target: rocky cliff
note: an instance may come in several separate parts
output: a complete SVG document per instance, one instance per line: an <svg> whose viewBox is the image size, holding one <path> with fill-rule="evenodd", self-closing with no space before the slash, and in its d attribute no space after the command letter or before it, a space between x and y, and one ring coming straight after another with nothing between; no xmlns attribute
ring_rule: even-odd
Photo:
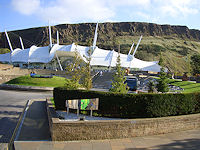
<svg viewBox="0 0 200 150"><path fill-rule="evenodd" d="M161 25L149 23L127 22L123 22L119 23L99 23L97 45L99 48L108 49L108 50L113 49L117 50L120 43L120 51L127 54L133 42L136 44L138 41L140 35L143 35L143 38L137 52L136 53L135 57L144 60L150 61L155 60L159 60L159 56L161 52L165 61L165 65L172 71L178 72L182 72L189 71L189 57L195 53L200 53L200 30L189 29L189 28L185 26L181 26ZM80 45L91 45L94 35L96 23L83 23L81 24L63 24L52 27L52 38L53 43L56 43L56 31L59 30L60 44L72 44L72 42L78 43ZM35 28L28 29L9 32L8 33L14 48L21 47L19 39L19 35L22 37L25 48L27 48L33 45L40 46L45 46L49 45L49 38L48 27L41 27ZM4 33L0 33L0 48L9 48L6 38Z"/></svg>
<svg viewBox="0 0 200 150"><path fill-rule="evenodd" d="M109 43L112 43L113 39L117 37L130 36L137 36L141 35L146 36L152 36L167 37L193 40L198 42L200 39L200 30L189 29L188 27L184 26L179 26L161 25L149 23L127 22L123 22L119 23L100 23L98 31L98 43L103 49L104 45L107 47ZM89 40L93 38L94 34L95 26L97 24L91 23L85 23L83 24L63 24L52 27L52 34L53 42L56 43L56 31L59 30L60 40L60 44L71 44L72 42L76 42L87 46ZM34 44L38 46L44 46L49 44L48 27L41 27L37 28L33 28L15 31L9 32L9 35L14 48L21 47L18 36L21 36L24 42L26 48ZM7 41L4 33L0 33L0 48L4 48L8 47ZM124 43L119 43L122 44Z"/></svg>

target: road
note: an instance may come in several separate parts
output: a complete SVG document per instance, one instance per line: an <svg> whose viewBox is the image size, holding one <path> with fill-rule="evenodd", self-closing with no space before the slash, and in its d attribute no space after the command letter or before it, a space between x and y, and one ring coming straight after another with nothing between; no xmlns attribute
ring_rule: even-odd
<svg viewBox="0 0 200 150"><path fill-rule="evenodd" d="M1 142L0 147L1 150L1 145L3 145L3 143L8 143L16 126L18 119L23 110L24 107L27 101L27 100L32 99L44 98L45 99L47 97L52 97L52 92L34 92L26 91L0 90L0 144Z"/></svg>

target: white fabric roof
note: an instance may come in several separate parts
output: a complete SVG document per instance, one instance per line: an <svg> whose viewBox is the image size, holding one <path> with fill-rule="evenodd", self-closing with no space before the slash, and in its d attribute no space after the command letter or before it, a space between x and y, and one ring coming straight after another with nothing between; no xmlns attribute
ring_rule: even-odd
<svg viewBox="0 0 200 150"><path fill-rule="evenodd" d="M69 55L70 53L74 53L76 50L84 61L87 62L85 56L88 57L88 50L91 48L89 47L72 44L70 45L62 45L54 44L51 50L49 46L41 47L31 46L30 48L26 49L23 50L18 48L14 50L11 54L11 61L14 62L18 62L29 63L27 62L34 63L48 63L55 57L56 53L58 57L61 57ZM118 55L118 53L113 50L106 50L96 47L92 54L91 59L91 65L94 66L105 66L109 67L109 66L113 67L116 66L117 59ZM160 67L157 63L159 62L155 61L151 62L145 61L140 60L130 55L122 54L120 53L121 66L126 68L130 67L131 68L138 68L145 71L151 71L158 72L160 71ZM10 53L6 53L8 54L0 54L0 61L3 62L10 62Z"/></svg>
<svg viewBox="0 0 200 150"><path fill-rule="evenodd" d="M29 56L28 61L31 63L48 63L49 61L49 53L50 49L49 46L43 47L41 47L31 46L29 53Z"/></svg>
<svg viewBox="0 0 200 150"><path fill-rule="evenodd" d="M110 66L110 64L112 60L112 51L105 50L97 48L96 48L93 53L91 57L91 65L102 66Z"/></svg>
<svg viewBox="0 0 200 150"><path fill-rule="evenodd" d="M8 53L4 53L6 54L0 54L0 62L10 62L10 55L12 54Z"/></svg>
<svg viewBox="0 0 200 150"><path fill-rule="evenodd" d="M28 61L30 48L22 50L22 49L17 48L17 49L14 50L11 55L12 55L11 58L12 62L26 62L27 64Z"/></svg>

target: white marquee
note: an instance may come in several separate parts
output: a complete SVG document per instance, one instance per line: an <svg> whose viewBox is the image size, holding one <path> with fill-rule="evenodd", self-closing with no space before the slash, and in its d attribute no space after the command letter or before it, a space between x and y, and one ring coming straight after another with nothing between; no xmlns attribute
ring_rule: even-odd
<svg viewBox="0 0 200 150"><path fill-rule="evenodd" d="M53 58L63 57L68 56L73 56L74 52L77 51L81 58L86 62L87 62L85 56L88 57L88 50L92 49L91 62L91 66L96 66L115 67L116 65L118 55L120 55L121 65L122 67L127 68L136 68L141 70L148 71L159 72L160 70L160 66L158 65L158 61L153 61L151 62L140 60L134 57L136 51L142 38L142 36L141 36L135 49L133 53L134 54L130 54L132 53L133 44L128 54L129 55L119 53L113 50L107 50L101 49L96 46L97 34L97 29L98 25L97 23L94 39L93 46L91 47L76 45L74 43L70 45L59 45L59 36L57 36L57 44L52 44L52 42L49 46L41 47L34 46L34 45L29 48L25 49L19 49L19 48L12 50L12 48L10 45L11 51L11 53L1 54L0 55L0 62L21 63L47 63L51 62ZM57 62L59 63L61 69L62 71L62 67L59 61ZM7 36L8 41L9 43L9 36L8 38ZM8 36L7 33L5 34Z"/></svg>

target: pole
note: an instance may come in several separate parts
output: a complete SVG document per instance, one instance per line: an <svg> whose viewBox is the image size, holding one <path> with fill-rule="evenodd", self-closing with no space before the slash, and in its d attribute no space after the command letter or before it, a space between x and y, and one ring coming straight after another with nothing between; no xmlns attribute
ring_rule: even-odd
<svg viewBox="0 0 200 150"><path fill-rule="evenodd" d="M129 51L128 56L131 54L134 44L135 43L133 43Z"/></svg>
<svg viewBox="0 0 200 150"><path fill-rule="evenodd" d="M95 48L96 47L96 43L98 34L97 32L98 28L98 24L97 22L96 26L94 38L93 45L93 52Z"/></svg>
<svg viewBox="0 0 200 150"><path fill-rule="evenodd" d="M79 118L79 107L77 110L77 115Z"/></svg>
<svg viewBox="0 0 200 150"><path fill-rule="evenodd" d="M91 108L90 113L90 117L92 117L93 111Z"/></svg>
<svg viewBox="0 0 200 150"><path fill-rule="evenodd" d="M137 44L132 56L134 57L135 54L142 39L142 36L141 36Z"/></svg>
<svg viewBox="0 0 200 150"><path fill-rule="evenodd" d="M13 52L13 49L8 35L6 30L5 29L6 38L7 36L7 41L8 41L11 52Z"/></svg>
<svg viewBox="0 0 200 150"><path fill-rule="evenodd" d="M51 27L49 22L49 34L50 46L52 49L52 45L51 32Z"/></svg>
<svg viewBox="0 0 200 150"><path fill-rule="evenodd" d="M21 46L24 51L24 47L23 42L21 37L19 37L20 39Z"/></svg>
<svg viewBox="0 0 200 150"><path fill-rule="evenodd" d="M61 71L63 71L63 69L61 65L60 60L59 61L58 57L56 53L56 57L60 67Z"/></svg>

